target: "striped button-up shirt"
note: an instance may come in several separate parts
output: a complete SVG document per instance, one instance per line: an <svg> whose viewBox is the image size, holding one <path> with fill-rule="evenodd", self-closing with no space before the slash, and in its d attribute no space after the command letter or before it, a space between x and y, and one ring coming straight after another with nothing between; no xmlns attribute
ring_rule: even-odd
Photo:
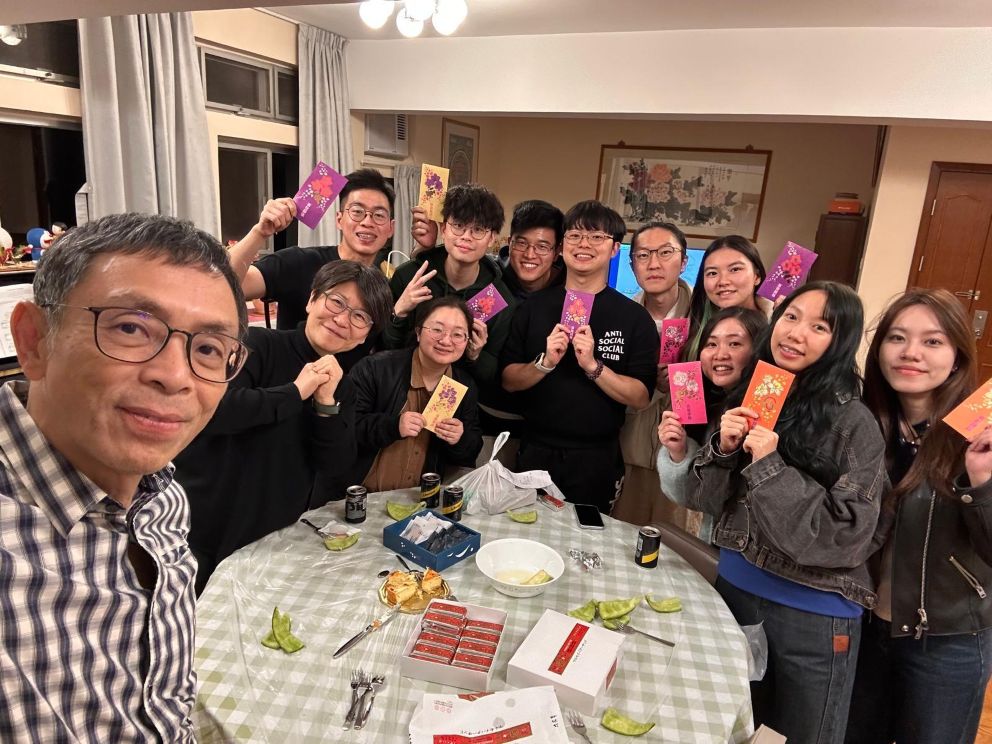
<svg viewBox="0 0 992 744"><path fill-rule="evenodd" d="M0 742L194 742L191 715L195 694L193 659L195 562L186 543L190 509L182 488L172 480L172 466L143 478L130 506L126 511L50 446L25 409L27 384L9 383L0 388ZM146 552L157 571L152 590L143 589L127 554L130 543Z"/></svg>

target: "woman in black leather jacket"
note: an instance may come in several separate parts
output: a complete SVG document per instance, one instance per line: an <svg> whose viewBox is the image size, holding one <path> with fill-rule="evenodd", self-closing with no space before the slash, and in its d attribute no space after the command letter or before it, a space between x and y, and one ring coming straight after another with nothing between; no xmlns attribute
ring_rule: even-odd
<svg viewBox="0 0 992 744"><path fill-rule="evenodd" d="M969 744L974 741L992 665L992 546L992 432L988 427L970 444L941 420L973 391L977 369L975 344L969 321L957 299L945 290L911 290L894 301L880 320L866 359L865 401L878 420L886 442L886 460L893 488L886 498L876 540L885 547L875 556L880 598L873 615L866 617L846 743L851 744Z"/></svg>
<svg viewBox="0 0 992 744"><path fill-rule="evenodd" d="M442 473L446 465L473 466L482 446L482 435L478 417L477 388L471 375L457 365L471 342L472 316L464 302L454 296L445 296L424 303L417 308L415 323L417 345L411 349L380 352L359 362L346 379L343 397L353 404L358 452L350 483L362 483L371 491L382 491L419 485L422 472ZM426 429L423 411L443 374L468 387L454 415L437 423L435 433Z"/></svg>

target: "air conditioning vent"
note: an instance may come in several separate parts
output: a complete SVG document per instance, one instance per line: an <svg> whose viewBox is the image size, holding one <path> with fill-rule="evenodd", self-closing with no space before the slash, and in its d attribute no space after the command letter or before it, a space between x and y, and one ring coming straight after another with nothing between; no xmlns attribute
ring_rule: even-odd
<svg viewBox="0 0 992 744"><path fill-rule="evenodd" d="M409 153L408 130L408 114L365 114L365 154L394 158L406 158Z"/></svg>

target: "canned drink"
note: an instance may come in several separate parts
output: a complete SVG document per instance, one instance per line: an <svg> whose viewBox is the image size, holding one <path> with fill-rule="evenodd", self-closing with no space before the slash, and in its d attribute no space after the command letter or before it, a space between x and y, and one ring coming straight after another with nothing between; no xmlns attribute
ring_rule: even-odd
<svg viewBox="0 0 992 744"><path fill-rule="evenodd" d="M367 509L367 490L364 486L358 485L347 487L346 493L345 508L345 521L349 523L360 523L366 521Z"/></svg>
<svg viewBox="0 0 992 744"><path fill-rule="evenodd" d="M420 500L426 503L426 509L435 509L439 506L441 485L440 487L441 476L436 473L425 473L421 475L420 490Z"/></svg>
<svg viewBox="0 0 992 744"><path fill-rule="evenodd" d="M464 487L451 485L444 487L440 501L440 513L454 521L460 521L464 499Z"/></svg>
<svg viewBox="0 0 992 744"><path fill-rule="evenodd" d="M658 528L649 525L641 528L638 535L634 559L636 564L641 567L648 568L652 568L657 567L661 542L661 532Z"/></svg>

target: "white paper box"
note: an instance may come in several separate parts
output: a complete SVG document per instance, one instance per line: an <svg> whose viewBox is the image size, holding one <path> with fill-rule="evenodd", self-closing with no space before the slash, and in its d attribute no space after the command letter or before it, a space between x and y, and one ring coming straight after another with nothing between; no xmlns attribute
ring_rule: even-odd
<svg viewBox="0 0 992 744"><path fill-rule="evenodd" d="M505 634L506 612L491 608L448 600L441 600L445 603L464 606L467 610L467 619L495 623L505 626L500 636L493 662L488 671L475 670L414 658L409 656L421 631L422 621L415 626L404 648L400 662L400 671L402 676L433 682L473 691L490 691L493 673L497 663ZM429 604L424 614L430 611Z"/></svg>
<svg viewBox="0 0 992 744"><path fill-rule="evenodd" d="M747 744L786 744L786 737L763 725L761 725L752 737L747 740Z"/></svg>
<svg viewBox="0 0 992 744"><path fill-rule="evenodd" d="M625 636L548 609L539 620L512 657L507 668L507 684L519 688L549 684L553 686L563 707L572 708L587 716L596 716L605 705L608 690L614 678L622 656Z"/></svg>

